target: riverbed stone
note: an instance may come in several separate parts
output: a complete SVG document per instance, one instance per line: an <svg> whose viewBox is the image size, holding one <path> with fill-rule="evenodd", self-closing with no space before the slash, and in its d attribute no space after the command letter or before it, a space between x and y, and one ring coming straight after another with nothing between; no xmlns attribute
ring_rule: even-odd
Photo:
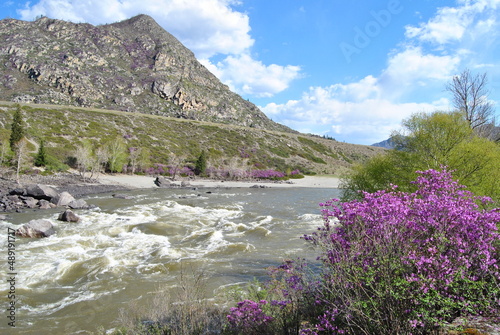
<svg viewBox="0 0 500 335"><path fill-rule="evenodd" d="M77 199L79 200L75 200L69 203L68 206L69 207L72 209L89 209L90 207L86 202L86 201L82 199Z"/></svg>
<svg viewBox="0 0 500 335"><path fill-rule="evenodd" d="M49 202L50 201L44 200L43 199L39 201L39 208L42 209L48 209L56 207L56 205Z"/></svg>
<svg viewBox="0 0 500 335"><path fill-rule="evenodd" d="M71 210L67 210L65 211L59 215L58 220L68 222L79 222L80 218L72 211Z"/></svg>
<svg viewBox="0 0 500 335"><path fill-rule="evenodd" d="M33 220L16 230L16 236L30 238L37 238L48 237L56 233L52 224L49 220L42 219L40 220Z"/></svg>
<svg viewBox="0 0 500 335"><path fill-rule="evenodd" d="M58 192L53 188L46 185L37 184L33 185L30 185L26 187L26 195L32 197L36 199L42 199L46 200L51 201L51 199L58 196Z"/></svg>
<svg viewBox="0 0 500 335"><path fill-rule="evenodd" d="M38 207L39 203L40 202L36 199L32 197L22 197L23 201L26 206L27 207L31 209L36 208Z"/></svg>
<svg viewBox="0 0 500 335"><path fill-rule="evenodd" d="M75 198L69 193L65 191L59 194L55 197L51 199L51 203L55 204L57 206L65 206L69 205L72 201L75 201Z"/></svg>

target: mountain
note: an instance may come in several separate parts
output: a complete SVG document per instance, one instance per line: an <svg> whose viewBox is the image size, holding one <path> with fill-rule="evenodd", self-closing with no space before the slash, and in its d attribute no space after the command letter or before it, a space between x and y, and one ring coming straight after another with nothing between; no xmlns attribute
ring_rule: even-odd
<svg viewBox="0 0 500 335"><path fill-rule="evenodd" d="M0 100L24 103L50 104L118 110L237 125L277 131L293 132L292 130L271 120L253 104L232 92L201 64L196 59L193 53L160 26L150 16L140 15L121 22L98 26L87 24L77 24L44 17L32 22L9 19L0 20Z"/></svg>
<svg viewBox="0 0 500 335"><path fill-rule="evenodd" d="M394 149L395 146L393 141L392 138L390 138L388 139L371 145L371 146L384 148L389 149Z"/></svg>

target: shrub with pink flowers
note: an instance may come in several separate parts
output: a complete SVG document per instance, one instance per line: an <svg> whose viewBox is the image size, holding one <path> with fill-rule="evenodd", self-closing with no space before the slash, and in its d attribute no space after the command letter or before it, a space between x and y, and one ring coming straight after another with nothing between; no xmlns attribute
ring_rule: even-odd
<svg viewBox="0 0 500 335"><path fill-rule="evenodd" d="M267 333L334 334L431 334L456 318L471 316L491 317L500 315L500 239L497 226L500 222L500 209L491 209L491 200L484 197L476 197L453 179L451 173L443 169L420 172L416 181L417 191L412 193L400 192L395 185L389 190L363 194L362 199L342 203L335 199L323 204L324 225L314 233L303 237L320 250L319 260L322 267L315 280L297 273L297 267L292 271L283 268L285 286L280 302L285 304L294 302L300 308L290 309L294 313L301 313L293 316L294 325L288 324L287 330ZM305 274L307 269L298 271ZM267 323L272 324L277 317Z"/></svg>
<svg viewBox="0 0 500 335"><path fill-rule="evenodd" d="M265 334L268 324L273 321L272 317L265 314L262 308L269 303L264 300L257 302L250 300L245 300L238 303L237 307L231 308L230 313L227 317L229 323L234 333L242 333L252 335L256 335Z"/></svg>

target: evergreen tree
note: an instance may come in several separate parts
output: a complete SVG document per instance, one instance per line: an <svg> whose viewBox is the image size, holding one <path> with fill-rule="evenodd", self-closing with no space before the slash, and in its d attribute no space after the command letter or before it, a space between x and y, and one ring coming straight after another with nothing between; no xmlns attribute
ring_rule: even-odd
<svg viewBox="0 0 500 335"><path fill-rule="evenodd" d="M14 112L13 121L11 127L10 144L11 150L16 153L16 146L24 136L24 128L22 116L21 108L22 107L18 106L15 113Z"/></svg>
<svg viewBox="0 0 500 335"><path fill-rule="evenodd" d="M207 161L205 151L203 150L197 160L195 164L195 169L194 171L196 175L201 175L205 173L206 169Z"/></svg>
<svg viewBox="0 0 500 335"><path fill-rule="evenodd" d="M34 166L46 166L48 162L48 159L44 144L44 140L42 140L39 147L38 152L35 158L34 164L36 165Z"/></svg>

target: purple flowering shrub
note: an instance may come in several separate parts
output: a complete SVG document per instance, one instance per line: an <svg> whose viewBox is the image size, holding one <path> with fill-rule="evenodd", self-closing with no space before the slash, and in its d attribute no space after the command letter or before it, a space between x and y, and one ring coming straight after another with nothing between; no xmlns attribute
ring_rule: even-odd
<svg viewBox="0 0 500 335"><path fill-rule="evenodd" d="M271 267L267 270L271 279L263 284L257 282L248 292L246 299L238 303L237 307L231 308L230 314L227 316L229 327L226 332L233 334L298 334L302 319L308 315L312 316L315 306L314 294L317 289L303 260L293 261L289 260L277 267Z"/></svg>
<svg viewBox="0 0 500 335"><path fill-rule="evenodd" d="M325 223L317 232L304 238L323 249L320 258L323 264L322 282L324 287L320 291L320 303L325 312L318 318L316 329L328 333L343 333L425 334L460 316L476 315L491 316L500 313L500 281L497 225L500 221L500 211L480 209L491 200L483 197L475 197L456 182L448 171L428 170L420 173L415 183L418 188L414 193L398 192L396 186L390 191L380 191L372 194L364 193L364 199L343 203L333 201L322 204Z"/></svg>
<svg viewBox="0 0 500 335"><path fill-rule="evenodd" d="M258 325L267 327L265 334L427 334L436 332L445 324L461 316L493 317L500 315L500 237L496 227L500 222L500 209L485 209L492 203L488 198L475 196L454 180L448 171L428 170L420 174L415 183L417 190L412 193L400 192L395 185L391 190L363 194L363 199L341 203L335 199L323 204L324 225L314 233L303 237L321 250L319 259L321 266L316 277L310 275L311 270L302 264L289 261L272 271L266 294L269 301L261 311L271 318Z"/></svg>
<svg viewBox="0 0 500 335"><path fill-rule="evenodd" d="M231 308L230 313L227 317L230 326L233 333L241 334L240 333L251 335L256 335L265 334L269 323L273 321L273 318L265 314L262 308L269 303L265 299L258 302L255 302L251 300L245 300L238 303L236 307Z"/></svg>

